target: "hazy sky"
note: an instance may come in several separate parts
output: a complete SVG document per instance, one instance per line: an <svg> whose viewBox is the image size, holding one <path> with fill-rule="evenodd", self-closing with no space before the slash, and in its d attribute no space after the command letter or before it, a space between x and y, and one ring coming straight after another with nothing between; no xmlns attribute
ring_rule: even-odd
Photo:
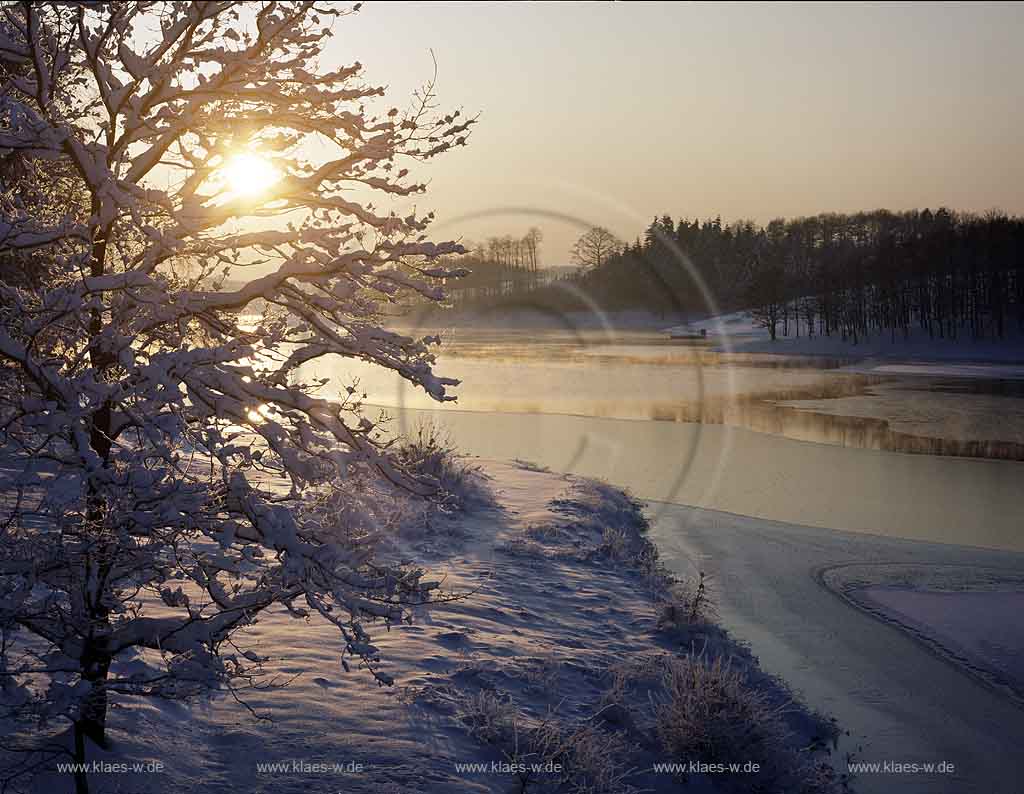
<svg viewBox="0 0 1024 794"><path fill-rule="evenodd" d="M637 235L653 215L767 219L817 212L944 205L963 210L1024 212L1024 4L809 5L581 3L368 3L358 15L339 22L331 60L361 60L371 81L389 83L395 103L431 74L431 47L439 60L439 92L444 105L482 112L469 146L442 157L424 171L433 183L421 206L438 212L437 237L520 234L533 224L545 231L544 263L560 264L584 225L603 224L626 238Z"/></svg>

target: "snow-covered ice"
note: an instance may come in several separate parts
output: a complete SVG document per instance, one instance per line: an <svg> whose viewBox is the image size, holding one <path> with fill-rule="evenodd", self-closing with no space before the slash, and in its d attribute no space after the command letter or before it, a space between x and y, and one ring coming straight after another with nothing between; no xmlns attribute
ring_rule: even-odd
<svg viewBox="0 0 1024 794"><path fill-rule="evenodd" d="M1024 591L1024 554L894 538L778 522L675 505L661 505L650 531L667 565L679 573L704 568L712 578L723 626L752 645L766 670L783 678L810 702L834 715L846 732L840 740L839 753L851 752L855 761L952 762L956 772L949 775L861 775L853 787L862 794L1018 794L1019 749L1024 739L1024 713L1018 701L959 659L940 651L909 630L908 620L896 621L848 597L863 588L900 588L906 592L946 592L942 616L928 595L915 605L895 594L890 603L928 624L935 636L956 632L955 640L988 655L995 645L1020 654L1019 630L1003 623L1019 620L1019 592ZM997 608L988 618L966 625L985 611ZM955 590L968 585L977 596ZM1009 652L1001 657L1009 664L1013 657Z"/></svg>
<svg viewBox="0 0 1024 794"><path fill-rule="evenodd" d="M947 564L904 564L847 565L826 571L822 580L852 604L910 634L931 650L1024 704L1024 626L1018 618L1024 608L1024 571L1018 568Z"/></svg>

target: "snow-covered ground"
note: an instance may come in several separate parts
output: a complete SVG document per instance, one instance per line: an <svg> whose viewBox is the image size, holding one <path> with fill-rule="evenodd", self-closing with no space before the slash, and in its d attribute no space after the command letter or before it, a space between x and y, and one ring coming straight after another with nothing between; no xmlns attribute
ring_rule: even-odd
<svg viewBox="0 0 1024 794"><path fill-rule="evenodd" d="M785 686L761 672L753 655L714 624L701 621L667 629L659 621L665 581L642 564L652 550L645 538L646 522L636 503L610 486L521 464L487 463L485 469L494 499L453 517L438 514L387 539L386 548L412 558L445 578L444 587L469 594L466 599L425 609L413 623L372 632L396 687L379 689L365 673L341 671L336 629L275 614L264 617L250 631L258 652L272 658L271 669L287 687L242 693L245 707L228 697L190 707L153 702L120 704L110 714L111 751L90 748L90 759L115 763L160 763L160 771L92 774L94 791L255 792L509 792L523 779L507 764L553 761L576 776L559 791L675 791L679 783L672 774L653 772L655 762L703 760L673 757L660 748L653 721L664 694L656 670L676 653L698 652L706 662L722 656L788 730L789 753L831 733L830 723L792 702ZM37 779L31 791L70 792L71 778L49 775ZM541 770L528 791L552 790L557 773ZM689 774L692 790L708 791L713 774ZM823 764L822 754L802 752L797 758ZM458 766L472 762L486 767L472 771Z"/></svg>
<svg viewBox="0 0 1024 794"><path fill-rule="evenodd" d="M686 323L681 325L668 327L663 329L664 333L671 335L676 332L684 333L691 331L701 332L706 331L708 340L722 342L722 337L727 336L735 343L747 338L760 339L768 337L767 330L757 326L749 312L745 311L740 311Z"/></svg>
<svg viewBox="0 0 1024 794"><path fill-rule="evenodd" d="M903 374L952 375L964 377L1024 378L1024 336L1018 333L1002 340L975 340L963 336L955 340L932 338L923 330L914 328L906 339L901 332L893 336L887 332L873 334L854 343L837 335L808 337L803 326L798 338L791 326L791 336L783 336L780 323L777 340L772 341L767 329L758 325L748 311L739 311L682 325L663 328L665 335L684 330L706 331L708 340L716 350L743 353L765 353L783 355L810 355L885 360L876 364L862 365L858 369ZM947 362L965 362L959 366ZM930 362L928 367L920 362Z"/></svg>

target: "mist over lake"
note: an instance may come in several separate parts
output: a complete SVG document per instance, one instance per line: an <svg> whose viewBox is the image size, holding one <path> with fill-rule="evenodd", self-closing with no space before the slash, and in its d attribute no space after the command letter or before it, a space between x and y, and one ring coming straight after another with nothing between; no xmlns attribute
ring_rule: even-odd
<svg viewBox="0 0 1024 794"><path fill-rule="evenodd" d="M1024 388L1017 368L993 366L973 379L892 373L864 359L719 352L652 332L578 332L527 330L457 329L439 356L438 371L463 381L457 400L441 408L397 377L369 365L333 369L329 361L310 369L310 376L333 377L336 385L356 377L368 403L386 411L397 433L424 422L436 422L460 449L483 458L522 458L562 471L600 477L628 488L644 499L691 505L800 524L967 545L1024 550L1018 514L1024 449Z"/></svg>

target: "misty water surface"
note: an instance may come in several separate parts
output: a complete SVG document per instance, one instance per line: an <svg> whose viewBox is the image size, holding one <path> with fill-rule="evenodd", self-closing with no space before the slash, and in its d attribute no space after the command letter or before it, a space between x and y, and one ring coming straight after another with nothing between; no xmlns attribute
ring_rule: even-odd
<svg viewBox="0 0 1024 794"><path fill-rule="evenodd" d="M428 420L444 427L459 450L485 458L522 458L559 470L597 476L629 488L641 498L698 506L795 523L949 543L1024 550L1019 516L1024 470L1024 401L1019 388L967 381L951 402L949 380L879 376L848 371L849 360L717 354L705 348L670 343L651 333L607 340L599 334L464 332L440 352L437 372L462 379L457 402L441 406L391 373L361 362L322 363L308 375L329 376L340 387L357 378L369 404L384 408L396 433ZM964 425L963 412L972 413L972 424Z"/></svg>

